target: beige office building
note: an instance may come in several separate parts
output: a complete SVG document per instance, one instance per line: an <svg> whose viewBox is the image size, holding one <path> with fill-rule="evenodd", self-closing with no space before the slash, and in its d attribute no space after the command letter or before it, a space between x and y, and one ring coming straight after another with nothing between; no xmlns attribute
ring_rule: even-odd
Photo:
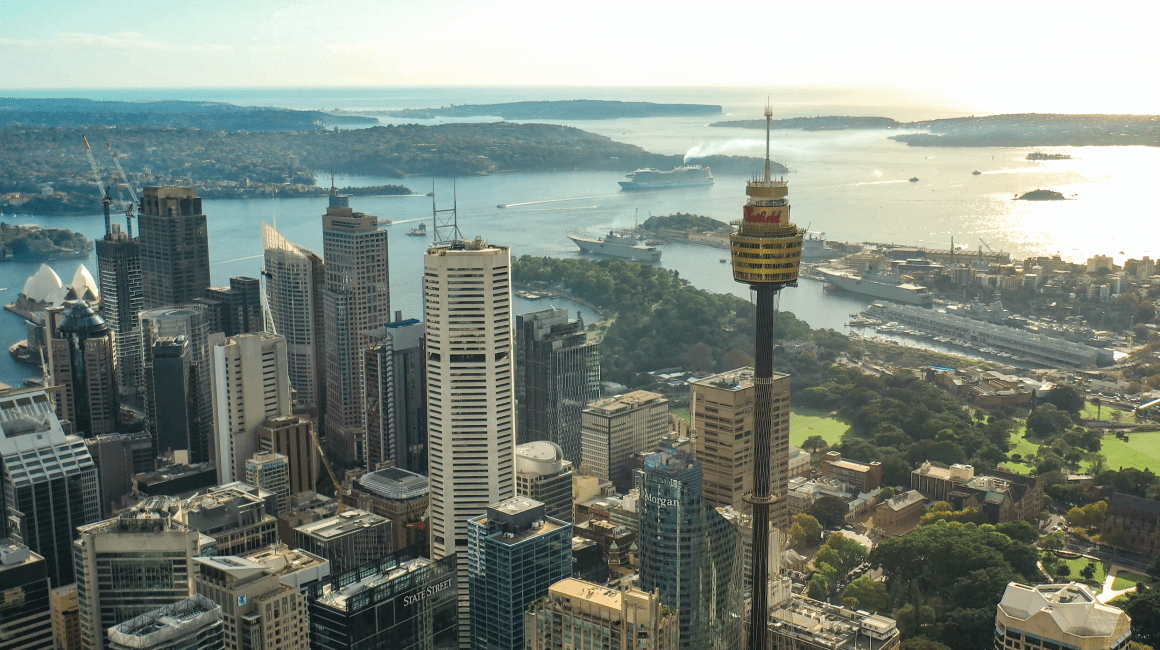
<svg viewBox="0 0 1160 650"><path fill-rule="evenodd" d="M259 451L257 429L268 419L291 415L291 390L287 364L286 341L282 336L265 332L254 332L226 338L220 334L210 335L211 355L213 422L219 482L226 483L245 479L245 461Z"/></svg>
<svg viewBox="0 0 1160 650"><path fill-rule="evenodd" d="M290 382L296 392L294 409L317 414L325 404L326 386L323 305L322 295L325 287L323 258L305 248L290 242L268 224L263 224L263 232L266 294L273 331L286 338Z"/></svg>
<svg viewBox="0 0 1160 650"><path fill-rule="evenodd" d="M1045 648L1062 648L1084 650L1120 650L1128 647L1131 637L1131 618L1118 608L1100 603L1086 586L1074 582L1066 584L1048 584L1032 586L1013 582L1008 584L997 610L995 622L995 650L1041 650Z"/></svg>
<svg viewBox="0 0 1160 650"><path fill-rule="evenodd" d="M225 650L306 650L309 646L309 627L304 595L296 588L285 583L262 563L238 556L196 558L195 592L222 605L222 618L225 629Z"/></svg>
<svg viewBox="0 0 1160 650"><path fill-rule="evenodd" d="M513 347L509 248L477 239L473 241L455 240L436 243L428 249L424 261L424 318L425 322L430 503L431 558L437 561L457 552L461 645L468 642L468 520L483 515L489 505L515 496Z"/></svg>
<svg viewBox="0 0 1160 650"><path fill-rule="evenodd" d="M58 650L80 650L81 646L80 636L79 607L77 584L68 585L50 590L49 597L53 628L54 648Z"/></svg>
<svg viewBox="0 0 1160 650"><path fill-rule="evenodd" d="M629 462L634 453L652 451L669 430L668 419L669 402L662 394L646 391L635 391L629 393L599 400L588 405L582 412L582 463L597 477L612 481L622 494L632 488L632 477Z"/></svg>
<svg viewBox="0 0 1160 650"><path fill-rule="evenodd" d="M569 577L551 586L547 598L537 602L525 616L526 650L562 650L576 648L602 648L607 650L676 650L679 646L678 612L660 602L659 590L651 593L627 586L603 586Z"/></svg>
<svg viewBox="0 0 1160 650"><path fill-rule="evenodd" d="M259 451L282 454L287 457L289 474L290 494L294 495L315 490L319 471L319 461L317 449L314 444L314 425L309 419L291 415L267 419L256 431Z"/></svg>

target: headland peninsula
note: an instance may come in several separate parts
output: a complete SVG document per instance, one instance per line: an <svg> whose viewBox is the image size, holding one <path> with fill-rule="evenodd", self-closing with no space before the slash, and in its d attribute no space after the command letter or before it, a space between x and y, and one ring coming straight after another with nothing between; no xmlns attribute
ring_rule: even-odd
<svg viewBox="0 0 1160 650"><path fill-rule="evenodd" d="M564 100L560 101L527 101L477 105L467 104L430 108L361 112L342 112L342 114L379 114L393 117L423 119L433 119L441 117L472 117L493 116L508 120L527 120L546 119L569 120L595 120L625 118L692 116L699 115L720 115L724 111L720 105L688 104L675 104L597 100Z"/></svg>
<svg viewBox="0 0 1160 650"><path fill-rule="evenodd" d="M101 142L112 142L133 185L194 184L203 198L242 198L266 196L313 196L322 192L315 175L332 170L344 174L403 179L412 176L468 176L514 171L595 170L627 172L644 167L670 169L684 163L682 155L662 155L576 128L546 124L500 123L384 126L344 130L272 131L232 131L146 126L67 126L9 125L0 127L0 202L10 204L4 211L47 215L100 213L99 197L83 147L82 134L98 149ZM722 173L747 173L761 166L761 159L738 156L711 156L687 162L706 165ZM406 188L396 186L386 193L410 193ZM775 163L774 173L786 173L786 167Z"/></svg>

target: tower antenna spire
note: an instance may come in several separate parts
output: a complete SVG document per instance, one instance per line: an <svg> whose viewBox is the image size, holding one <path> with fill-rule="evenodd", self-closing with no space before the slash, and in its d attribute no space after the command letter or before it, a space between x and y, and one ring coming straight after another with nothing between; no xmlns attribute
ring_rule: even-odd
<svg viewBox="0 0 1160 650"><path fill-rule="evenodd" d="M771 106L767 98L767 104L764 113L766 124L766 150L765 157L764 180L767 183L771 181L770 137L772 113Z"/></svg>

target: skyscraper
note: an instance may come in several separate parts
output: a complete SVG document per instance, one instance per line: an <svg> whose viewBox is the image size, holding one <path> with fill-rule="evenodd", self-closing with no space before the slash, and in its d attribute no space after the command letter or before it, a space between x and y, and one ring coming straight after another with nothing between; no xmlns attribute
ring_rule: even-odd
<svg viewBox="0 0 1160 650"><path fill-rule="evenodd" d="M424 324L414 319L389 323L369 333L371 342L365 352L365 386L368 403L366 450L368 472L383 467L396 467L420 473L427 472L426 380L423 346Z"/></svg>
<svg viewBox="0 0 1160 650"><path fill-rule="evenodd" d="M141 382L141 356L138 315L142 309L143 303L140 254L140 242L138 238L129 236L115 223L110 232L96 242L96 252L98 260L98 280L101 293L101 315L116 337L120 391L123 397L132 400L140 400L135 394Z"/></svg>
<svg viewBox="0 0 1160 650"><path fill-rule="evenodd" d="M621 493L626 493L633 487L633 477L630 464L633 454L640 452L651 452L668 432L669 401L661 394L642 390L598 400L582 410L582 461L596 476L612 481Z"/></svg>
<svg viewBox="0 0 1160 650"><path fill-rule="evenodd" d="M333 460L344 465L357 464L365 459L364 441L367 406L363 390L363 352L368 332L390 321L388 242L386 231L379 228L378 217L352 211L348 199L332 188L329 206L323 218L323 236L326 285L324 296L327 395L325 421L327 444Z"/></svg>
<svg viewBox="0 0 1160 650"><path fill-rule="evenodd" d="M318 474L318 457L313 441L314 435L312 422L308 419L296 416L284 416L269 419L257 428L258 447L261 451L278 453L287 457L291 495L315 490Z"/></svg>
<svg viewBox="0 0 1160 650"><path fill-rule="evenodd" d="M469 520L469 532L471 637L473 650L521 650L525 648L525 614L532 603L547 595L550 586L572 575L572 525L546 515L543 504L525 497L515 497L487 507L486 513Z"/></svg>
<svg viewBox="0 0 1160 650"><path fill-rule="evenodd" d="M193 365L191 348L188 336L181 335L174 337L162 337L154 341L151 349L150 384L147 394L150 406L147 426L151 432L156 457L174 452L188 452L196 438L199 426L197 374ZM165 406L157 409L152 401L153 395L165 395Z"/></svg>
<svg viewBox="0 0 1160 650"><path fill-rule="evenodd" d="M120 508L123 497L134 490L134 477L139 474L151 472L156 469L156 455L153 451L151 436L145 431L124 434L120 433L105 434L84 440L98 470L103 517L112 516L114 510Z"/></svg>
<svg viewBox="0 0 1160 650"><path fill-rule="evenodd" d="M165 432L158 427L159 400L155 391L154 360L152 355L154 344L160 338L185 336L189 347L190 365L195 392L191 403L194 409L189 441L189 462L195 463L212 461L213 423L213 407L211 394L212 380L210 365L209 336L205 306L191 304L182 306L144 311L140 315L143 356L143 370L146 388L146 427L156 437L165 437Z"/></svg>
<svg viewBox="0 0 1160 650"><path fill-rule="evenodd" d="M263 236L267 301L274 331L286 338L290 382L297 394L294 409L320 413L326 402L326 357L323 297L325 286L325 276L322 258L305 248L291 243L269 225L263 223Z"/></svg>
<svg viewBox="0 0 1160 650"><path fill-rule="evenodd" d="M245 482L250 485L273 492L278 498L278 512L270 513L276 517L282 512L288 511L290 507L290 492L289 469L286 455L270 452L259 451L245 461Z"/></svg>
<svg viewBox="0 0 1160 650"><path fill-rule="evenodd" d="M518 405L518 440L521 444L538 440L554 442L562 448L565 459L578 466L581 462L581 411L599 397L600 373L597 343L589 341L579 320L569 320L567 310L550 309L516 316L516 397Z"/></svg>
<svg viewBox="0 0 1160 650"><path fill-rule="evenodd" d="M177 502L167 497L151 497L137 506L111 519L78 528L78 540L73 543L78 587L82 647L86 650L98 650L107 647L106 633L111 627L153 610L188 598L192 592L193 568L192 559L198 555L200 534L198 530L177 520L169 507Z"/></svg>
<svg viewBox="0 0 1160 650"><path fill-rule="evenodd" d="M468 520L483 514L489 505L509 499L515 494L510 264L510 249L477 239L473 241L456 240L438 243L429 248L424 259L424 293L426 340L429 477L431 482L430 531L432 558L437 560L458 552L459 584L467 585ZM469 614L466 590L460 590L461 645L469 643Z"/></svg>
<svg viewBox="0 0 1160 650"><path fill-rule="evenodd" d="M49 309L46 314L46 334L48 338L48 365L53 385L63 387L57 398L57 416L71 423L73 431L86 438L114 431L119 420L120 404L117 377L117 361L115 335L98 313L84 299L79 299L69 307Z"/></svg>
<svg viewBox="0 0 1160 650"><path fill-rule="evenodd" d="M282 582L277 575L261 563L239 556L195 557L195 592L214 602L227 604L223 617L225 632L225 650L306 650L309 646L307 610L305 598L298 589Z"/></svg>
<svg viewBox="0 0 1160 650"><path fill-rule="evenodd" d="M3 465L0 499L8 536L19 540L44 559L52 586L57 587L74 582L72 543L74 528L100 520L101 506L98 473L83 439L73 435L66 435L44 390L32 390L5 394L0 399L0 453Z"/></svg>
<svg viewBox="0 0 1160 650"><path fill-rule="evenodd" d="M255 278L241 276L230 279L230 287L209 287L204 297L194 299L193 303L206 305L211 332L222 332L226 337L244 333L264 331L265 327L261 298L261 282Z"/></svg>
<svg viewBox="0 0 1160 650"><path fill-rule="evenodd" d="M744 367L689 382L692 425L696 433L697 458L703 463L705 500L714 507L731 506L737 511L747 513L751 509L746 497L752 493L754 410L753 368ZM790 376L774 372L771 378L773 431L784 434L785 448L780 450L783 455L778 461L776 444L770 466L786 477L773 492L780 500L771 506L773 513L786 510L772 519L783 523L788 515L788 448Z"/></svg>
<svg viewBox="0 0 1160 650"><path fill-rule="evenodd" d="M245 462L259 450L256 430L269 418L290 415L290 392L285 339L275 333L257 332L225 338L220 334L211 335L211 370L213 378L212 400L213 404L216 457L220 482L227 483L245 477Z"/></svg>
<svg viewBox="0 0 1160 650"><path fill-rule="evenodd" d="M44 558L30 551L24 544L8 539L0 539L0 593L4 594L4 601L0 609L0 650L51 650L53 646L53 626L49 584Z"/></svg>
<svg viewBox="0 0 1160 650"><path fill-rule="evenodd" d="M726 650L740 647L743 604L741 585L742 560L739 551L737 534L730 523L705 502L702 493L702 467L687 450L667 449L649 457L637 474L640 520L640 588L647 591L659 589L662 602L679 610L680 648L687 650Z"/></svg>
<svg viewBox="0 0 1160 650"><path fill-rule="evenodd" d="M143 304L145 310L186 304L204 296L210 284L210 277L207 222L200 199L193 187L164 186L160 187L145 187L138 216Z"/></svg>
<svg viewBox="0 0 1160 650"><path fill-rule="evenodd" d="M664 604L657 592L645 592L633 587L612 588L572 578L551 585L549 597L536 603L526 616L527 650L562 650L566 648L601 648L609 650L677 650L679 646L678 620L675 612Z"/></svg>

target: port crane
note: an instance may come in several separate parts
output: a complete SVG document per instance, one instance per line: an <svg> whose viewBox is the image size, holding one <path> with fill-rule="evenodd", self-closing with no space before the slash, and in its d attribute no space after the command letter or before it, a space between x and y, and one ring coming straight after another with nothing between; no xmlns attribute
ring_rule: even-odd
<svg viewBox="0 0 1160 650"><path fill-rule="evenodd" d="M108 185L102 185L100 168L93 154L86 136L82 135L82 139L84 143L84 149L93 173L94 181L102 198L105 230L107 237L111 232L111 228L110 207L113 201Z"/></svg>
<svg viewBox="0 0 1160 650"><path fill-rule="evenodd" d="M131 202L125 207L127 230L128 237L132 238L133 234L132 221L136 216L135 211L139 202L139 200L130 182L119 161L119 156L113 149L110 142L107 141L106 144L112 157L115 166L119 174L121 181L127 190L131 198Z"/></svg>

